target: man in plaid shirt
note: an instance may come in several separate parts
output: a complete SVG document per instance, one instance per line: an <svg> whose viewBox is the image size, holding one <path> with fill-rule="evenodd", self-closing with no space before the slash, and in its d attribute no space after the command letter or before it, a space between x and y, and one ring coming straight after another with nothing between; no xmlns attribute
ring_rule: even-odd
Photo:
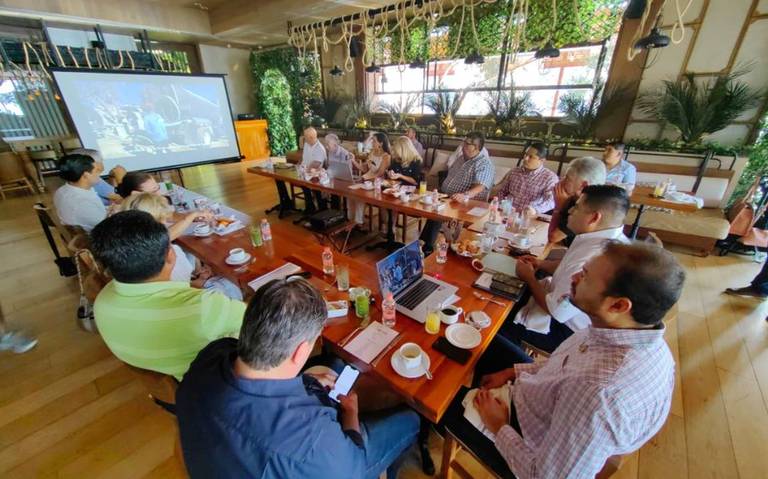
<svg viewBox="0 0 768 479"><path fill-rule="evenodd" d="M479 132L470 132L466 137L462 145L462 153L451 166L445 179L440 188L441 192L449 195L452 201L464 202L470 199L487 200L488 193L493 185L495 173L495 168L484 148L484 135ZM424 253L426 257L432 253L435 241L442 225L441 221L428 220L419 238L424 241Z"/></svg>
<svg viewBox="0 0 768 479"><path fill-rule="evenodd" d="M506 198L511 199L516 210L526 212L528 216L534 216L541 213L545 213L553 209L555 205L554 198L554 189L559 179L556 173L548 169L544 164L548 153L546 145L540 142L534 142L526 149L523 159L523 165L512 169L492 191L492 196L498 196L500 200Z"/></svg>
<svg viewBox="0 0 768 479"><path fill-rule="evenodd" d="M593 258L573 279L571 295L573 303L590 316L592 326L571 336L544 362L517 364L505 370L503 360L520 353L514 349L496 358L483 357L482 362L494 359L497 372L481 377L481 386L474 403L486 428L494 436L494 443L463 418L462 393L457 396L443 420L447 428L500 476L523 478L594 478L611 456L627 454L637 450L663 427L669 412L674 384L674 361L664 338L663 317L680 297L685 277L685 272L670 253L655 245L609 243L602 254ZM491 395L490 389L511 386L511 404L505 404Z"/></svg>

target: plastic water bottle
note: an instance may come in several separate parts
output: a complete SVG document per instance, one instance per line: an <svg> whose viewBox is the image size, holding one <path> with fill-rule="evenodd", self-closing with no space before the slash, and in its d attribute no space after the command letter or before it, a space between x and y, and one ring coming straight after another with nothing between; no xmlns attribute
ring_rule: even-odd
<svg viewBox="0 0 768 479"><path fill-rule="evenodd" d="M436 263L441 264L445 264L447 261L448 243L443 236L438 242Z"/></svg>
<svg viewBox="0 0 768 479"><path fill-rule="evenodd" d="M323 273L326 275L334 275L335 271L333 256L333 254L330 248L326 246L323 251L322 255L322 259Z"/></svg>
<svg viewBox="0 0 768 479"><path fill-rule="evenodd" d="M381 178L380 177L376 177L374 180L374 188L376 192L381 192L382 182Z"/></svg>
<svg viewBox="0 0 768 479"><path fill-rule="evenodd" d="M390 328L394 327L396 323L396 305L395 301L391 292L387 292L386 296L382 303L382 323L386 326Z"/></svg>
<svg viewBox="0 0 768 479"><path fill-rule="evenodd" d="M499 201L497 196L494 196L490 204L489 211L489 221L492 222L496 222L499 205Z"/></svg>
<svg viewBox="0 0 768 479"><path fill-rule="evenodd" d="M263 241L271 241L272 237L271 231L271 227L267 219L263 218L261 221L261 226L260 224L262 236Z"/></svg>

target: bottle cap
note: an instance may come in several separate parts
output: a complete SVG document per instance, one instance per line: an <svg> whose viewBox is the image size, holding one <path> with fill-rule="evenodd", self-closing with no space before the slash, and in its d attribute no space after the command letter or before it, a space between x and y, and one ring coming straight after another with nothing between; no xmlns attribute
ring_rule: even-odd
<svg viewBox="0 0 768 479"><path fill-rule="evenodd" d="M323 251L326 252L331 252L331 250L329 246L325 246Z"/></svg>
<svg viewBox="0 0 768 479"><path fill-rule="evenodd" d="M387 292L386 297L386 301L391 301L393 302L394 300L392 292Z"/></svg>

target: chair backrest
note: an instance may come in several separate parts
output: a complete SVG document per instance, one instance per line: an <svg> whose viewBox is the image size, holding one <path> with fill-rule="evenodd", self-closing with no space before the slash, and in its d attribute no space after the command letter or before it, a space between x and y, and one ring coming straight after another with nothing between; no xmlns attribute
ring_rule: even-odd
<svg viewBox="0 0 768 479"><path fill-rule="evenodd" d="M6 152L0 152L0 183L7 181L17 180L26 177L21 159L18 154L12 151L8 151Z"/></svg>
<svg viewBox="0 0 768 479"><path fill-rule="evenodd" d="M58 216L52 210L42 203L36 203L33 207L41 222L44 226L54 227L63 241L65 245L69 245L76 235L75 227L67 227L60 222Z"/></svg>

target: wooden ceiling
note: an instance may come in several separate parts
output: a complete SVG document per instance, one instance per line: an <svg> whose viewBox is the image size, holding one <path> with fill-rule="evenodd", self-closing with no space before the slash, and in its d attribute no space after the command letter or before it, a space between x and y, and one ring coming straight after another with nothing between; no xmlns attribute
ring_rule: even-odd
<svg viewBox="0 0 768 479"><path fill-rule="evenodd" d="M296 25L329 19L357 12L363 9L375 8L392 3L393 0L202 0L198 3L184 0L173 0L177 5L192 8L207 8L211 26L211 33L220 38L240 43L268 46L287 42L287 25L289 21Z"/></svg>

